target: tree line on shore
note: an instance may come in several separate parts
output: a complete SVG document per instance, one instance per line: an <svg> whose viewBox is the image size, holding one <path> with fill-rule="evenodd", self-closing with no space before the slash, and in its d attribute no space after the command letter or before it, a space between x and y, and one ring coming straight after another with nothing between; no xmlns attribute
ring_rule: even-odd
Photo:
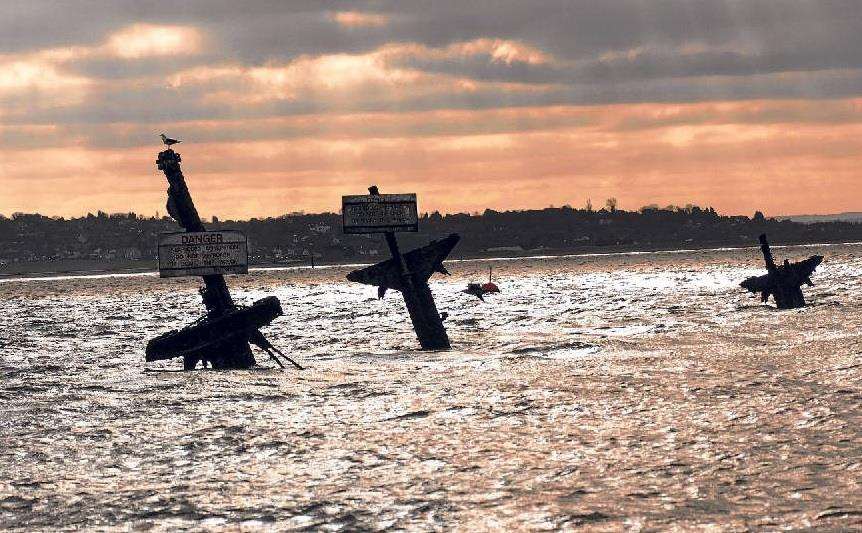
<svg viewBox="0 0 862 533"><path fill-rule="evenodd" d="M664 249L676 247L755 246L759 233L768 233L774 243L842 242L862 240L862 224L846 222L822 222L810 224L767 218L758 212L753 217L721 215L711 208L646 206L637 211L618 210L614 199L609 199L601 210L595 210L589 202L582 210L568 206L529 210L496 211L488 209L481 213L426 213L421 216L419 234L402 234L403 246L415 246L450 233L460 233L463 239L452 256L467 257L629 249ZM169 217L146 217L133 213L110 214L99 212L76 218L49 217L38 214L15 213L10 217L0 215L0 265L71 260L110 261L155 261L159 233L179 231L179 226ZM375 235L344 235L341 231L341 216L336 213L293 213L276 217L241 220L220 220L215 217L207 225L209 229L239 229L248 236L251 263L284 263L308 261L313 257L322 262L376 260L387 253L381 238Z"/></svg>

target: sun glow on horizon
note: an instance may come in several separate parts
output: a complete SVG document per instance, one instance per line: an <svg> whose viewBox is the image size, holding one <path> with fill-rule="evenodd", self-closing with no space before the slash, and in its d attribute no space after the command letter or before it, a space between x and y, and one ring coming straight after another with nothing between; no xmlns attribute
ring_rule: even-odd
<svg viewBox="0 0 862 533"><path fill-rule="evenodd" d="M716 17L715 25L692 31L652 22L649 6L609 8L604 4L573 1L564 10L540 3L527 6L434 5L432 9L403 4L271 5L263 13L251 5L212 4L202 11L190 3L171 13L115 13L78 20L81 30L19 37L0 50L0 179L4 187L0 212L28 210L68 215L95 210L156 210L164 193L158 180L149 180L160 131L185 140L181 146L192 180L199 180L210 211L234 217L275 215L287 210L330 210L338 190L364 190L370 180L425 195L422 203L442 211L580 205L588 198L617 197L622 206L698 203L729 213L781 213L859 210L862 120L862 73L850 51L856 34L838 23L840 13L817 19L818 10L782 9L782 18L765 12L740 32L721 12L690 7L700 17ZM798 40L780 38L773 31L787 17ZM60 3L53 8L71 20L81 13ZM226 200L217 193L219 186L247 199Z"/></svg>

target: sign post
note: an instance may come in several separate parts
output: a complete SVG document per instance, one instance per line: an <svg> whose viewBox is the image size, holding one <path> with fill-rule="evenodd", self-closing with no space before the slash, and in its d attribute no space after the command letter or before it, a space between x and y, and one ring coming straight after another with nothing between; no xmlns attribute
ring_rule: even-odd
<svg viewBox="0 0 862 533"><path fill-rule="evenodd" d="M169 148L158 155L157 167L164 172L169 184L167 211L187 232L163 235L159 244L159 264L161 277L188 276L202 276L204 285L200 291L207 313L205 317L179 330L174 330L149 340L146 350L146 360L151 361L182 357L185 370L193 369L199 361L209 362L213 368L249 368L256 364L249 342L260 347L283 368L276 354L282 356L297 367L302 368L274 347L258 329L283 314L279 300L273 296L259 300L249 307L238 307L233 301L223 276L227 273L248 273L248 251L245 236L237 231L223 231L207 232L195 208L180 167L181 156Z"/></svg>
<svg viewBox="0 0 862 533"><path fill-rule="evenodd" d="M448 273L442 263L457 243L460 237L455 233L440 241L434 241L428 245L402 255L394 232L402 231L418 231L418 216L415 194L395 195L380 195L377 186L370 186L368 196L344 196L342 206L344 233L351 234L384 233L392 259L349 273L347 280L378 286L378 295L381 299L390 288L401 292L420 344L425 350L441 350L450 348L450 342L427 282L434 272Z"/></svg>

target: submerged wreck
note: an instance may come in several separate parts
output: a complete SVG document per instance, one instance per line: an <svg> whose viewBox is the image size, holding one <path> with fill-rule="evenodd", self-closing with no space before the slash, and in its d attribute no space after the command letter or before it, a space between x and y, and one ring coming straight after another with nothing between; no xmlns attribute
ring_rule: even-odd
<svg viewBox="0 0 862 533"><path fill-rule="evenodd" d="M368 195L343 198L344 233L383 233L391 255L390 259L349 273L346 277L349 281L377 287L379 300L391 289L400 292L403 298L415 332L422 348L426 350L450 350L449 339L428 284L428 280L434 273L449 274L443 263L460 240L459 234L452 234L440 240L435 240L424 246L402 254L395 235L395 231L418 231L418 222L415 195L405 201L401 195L392 195L392 202L380 194L377 186L370 186Z"/></svg>
<svg viewBox="0 0 862 533"><path fill-rule="evenodd" d="M280 302L275 295L261 299L250 306L237 305L233 300L221 271L233 272L213 266L202 278L204 285L199 291L206 309L205 315L179 330L173 330L152 339L148 343L146 349L146 362L182 357L184 370L194 369L200 361L216 369L236 369L249 368L257 364L249 344L256 345L269 355L280 367L285 368L278 356L282 357L301 370L300 366L273 346L259 330L283 314ZM170 216L178 222L190 236L182 242L191 241L205 244L222 240L200 237L219 236L218 232L207 232L193 203L180 167L181 156L169 148L158 155L157 167L163 171L169 183L167 209Z"/></svg>
<svg viewBox="0 0 862 533"><path fill-rule="evenodd" d="M801 288L802 284L814 285L810 278L816 268L824 260L823 256L815 255L802 261L790 263L786 258L781 266L775 264L766 235L762 234L759 238L761 249L768 272L764 275L750 277L741 282L740 286L752 293L760 293L762 302L767 302L771 294L779 309L788 309L804 307L806 303Z"/></svg>

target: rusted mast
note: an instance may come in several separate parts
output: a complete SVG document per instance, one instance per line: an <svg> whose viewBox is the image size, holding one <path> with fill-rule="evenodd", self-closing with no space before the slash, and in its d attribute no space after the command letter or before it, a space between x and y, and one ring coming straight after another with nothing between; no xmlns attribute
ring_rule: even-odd
<svg viewBox="0 0 862 533"><path fill-rule="evenodd" d="M802 284L814 285L810 277L823 260L823 256L817 255L812 256L802 261L792 263L787 260L780 266L775 263L766 235L762 234L759 238L760 246L768 272L766 275L749 277L740 284L744 288L753 293L760 293L763 302L767 302L770 295L774 297L778 309L789 309L803 307L807 304L801 289Z"/></svg>
<svg viewBox="0 0 862 533"><path fill-rule="evenodd" d="M158 168L163 171L169 183L167 209L169 214L188 232L203 232L205 228L194 205L180 167L181 156L170 148L159 153L157 164ZM245 336L221 341L211 350L212 356L210 360L214 368L247 368L257 364ZM235 305L222 275L202 275L204 286L200 291L209 318L216 318L236 309ZM195 367L200 358L187 354L184 358L184 368L191 369Z"/></svg>
<svg viewBox="0 0 862 533"><path fill-rule="evenodd" d="M770 276L774 278L775 289L773 294L777 307L781 309L788 309L801 307L805 307L805 299L800 287L804 280L797 279L788 262L781 268L776 265L765 233L759 236L761 252L764 258L765 264Z"/></svg>
<svg viewBox="0 0 862 533"><path fill-rule="evenodd" d="M397 263L403 286L402 294L418 339L423 349L430 350L444 350L450 348L450 342L426 279L410 271L406 262L400 251L394 232L385 232L384 234L391 256ZM368 190L373 197L379 195L378 186L371 186Z"/></svg>

